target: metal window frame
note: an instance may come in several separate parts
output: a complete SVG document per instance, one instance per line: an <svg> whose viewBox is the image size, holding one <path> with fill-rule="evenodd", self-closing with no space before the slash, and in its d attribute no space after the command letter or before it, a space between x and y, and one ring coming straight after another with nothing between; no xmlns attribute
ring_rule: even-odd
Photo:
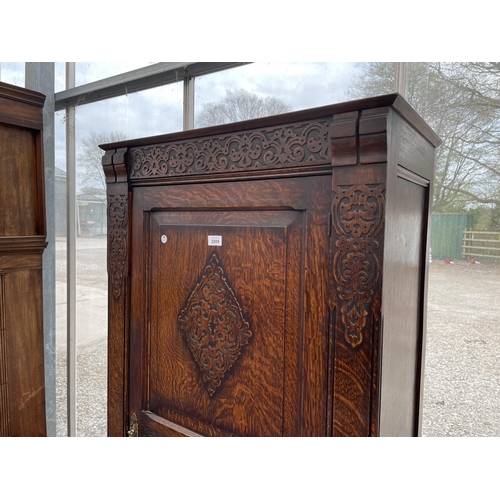
<svg viewBox="0 0 500 500"><path fill-rule="evenodd" d="M76 437L76 294L77 290L76 285L76 176L75 111L75 106L67 106L66 111L66 166L67 218L67 235L66 239L67 251L67 366L67 437ZM66 62L66 88L71 90L75 85L75 62Z"/></svg>
<svg viewBox="0 0 500 500"><path fill-rule="evenodd" d="M153 88L216 72L241 66L250 63L234 62L174 62L169 63L159 63L76 87L55 93L55 110L57 111L65 109L70 106L77 106Z"/></svg>
<svg viewBox="0 0 500 500"><path fill-rule="evenodd" d="M46 426L47 436L52 437L56 436L56 291L55 246L55 154L54 141L54 86L55 62L25 62L25 87L40 92L46 96L43 111L43 145L46 213L46 235L48 244L42 256L43 262L43 323L45 382L45 396Z"/></svg>
<svg viewBox="0 0 500 500"><path fill-rule="evenodd" d="M404 98L406 99L407 90L408 70L408 62L394 62L394 71L395 75L394 84L394 91L400 94Z"/></svg>

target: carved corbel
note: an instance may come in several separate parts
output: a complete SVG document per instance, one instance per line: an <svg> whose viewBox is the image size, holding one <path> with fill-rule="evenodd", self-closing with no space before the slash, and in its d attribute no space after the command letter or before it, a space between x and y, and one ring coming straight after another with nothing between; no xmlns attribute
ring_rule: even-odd
<svg viewBox="0 0 500 500"><path fill-rule="evenodd" d="M108 187L107 203L108 207L108 273L110 281L110 290L117 300L123 293L124 280L127 275L128 269L128 190L126 162L127 147L107 151L103 158L102 163Z"/></svg>

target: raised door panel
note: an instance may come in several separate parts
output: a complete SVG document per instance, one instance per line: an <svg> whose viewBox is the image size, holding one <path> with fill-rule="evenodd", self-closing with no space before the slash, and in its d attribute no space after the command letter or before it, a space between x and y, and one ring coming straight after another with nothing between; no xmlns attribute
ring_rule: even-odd
<svg viewBox="0 0 500 500"><path fill-rule="evenodd" d="M11 270L0 276L0 325L1 347L4 355L0 366L3 391L3 405L0 409L3 435L18 436L44 436L46 432L45 411L45 391L43 345L42 290L42 273L40 269Z"/></svg>
<svg viewBox="0 0 500 500"><path fill-rule="evenodd" d="M148 371L148 406L150 411L173 420L176 413L231 433L247 435L279 435L284 431L285 335L296 336L297 332L286 330L285 307L299 308L297 292L286 300L286 282L298 278L302 227L301 212L215 212L156 213L152 216L151 307L150 360ZM222 246L211 246L209 240L215 236ZM296 382L289 390L298 387ZM168 237L165 243L160 240Z"/></svg>
<svg viewBox="0 0 500 500"><path fill-rule="evenodd" d="M31 167L36 165L36 137L32 130L10 125L0 124L0 156L2 179L0 186L0 236L27 236L39 234L38 189L37 169Z"/></svg>
<svg viewBox="0 0 500 500"><path fill-rule="evenodd" d="M136 260L132 270L133 303L132 312L140 310L141 321L131 325L131 413L138 415L140 435L209 435L272 436L325 433L312 413L326 406L318 402L326 397L326 359L322 384L314 384L316 370L312 363L311 337L321 337L320 346L326 354L328 331L326 319L316 322L314 314L306 314L305 301L322 302L317 313L327 319L324 283L327 275L326 253L315 252L317 244L327 245L328 184L318 178L191 186L189 200L183 197L185 187L167 187L161 195L155 187L144 193L143 210L134 212L142 221L133 226L145 235L135 247L145 258ZM316 271L318 264L324 276L309 276L309 267ZM265 196L268 190L274 191L274 196ZM310 285L305 296L306 281Z"/></svg>

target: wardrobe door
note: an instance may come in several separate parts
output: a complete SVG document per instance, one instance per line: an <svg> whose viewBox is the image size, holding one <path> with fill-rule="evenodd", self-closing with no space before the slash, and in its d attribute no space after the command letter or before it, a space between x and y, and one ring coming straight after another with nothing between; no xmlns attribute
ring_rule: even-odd
<svg viewBox="0 0 500 500"><path fill-rule="evenodd" d="M326 251L319 252L320 245L327 249L327 227L328 193L319 194L329 184L319 177L279 180L268 180L140 189L134 194L133 230L131 354L130 377L130 416L138 420L139 435L204 435L273 436L324 433L324 424L310 412L321 410L323 404L303 406L308 399L325 400L326 383L308 385L307 374L327 373L307 365L311 357L308 339L319 335L324 354L327 334L325 282L327 273ZM320 319L306 312L316 310ZM313 299L317 307L305 304Z"/></svg>

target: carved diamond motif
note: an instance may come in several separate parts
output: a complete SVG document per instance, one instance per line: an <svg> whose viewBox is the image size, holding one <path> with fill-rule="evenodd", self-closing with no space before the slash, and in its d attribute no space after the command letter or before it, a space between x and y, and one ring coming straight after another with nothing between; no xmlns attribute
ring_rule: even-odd
<svg viewBox="0 0 500 500"><path fill-rule="evenodd" d="M196 285L179 317L180 327L186 339L194 359L200 371L208 392L212 396L221 384L224 377L240 356L243 348L247 345L252 335L237 298L228 283L216 253L213 253L200 280Z"/></svg>

